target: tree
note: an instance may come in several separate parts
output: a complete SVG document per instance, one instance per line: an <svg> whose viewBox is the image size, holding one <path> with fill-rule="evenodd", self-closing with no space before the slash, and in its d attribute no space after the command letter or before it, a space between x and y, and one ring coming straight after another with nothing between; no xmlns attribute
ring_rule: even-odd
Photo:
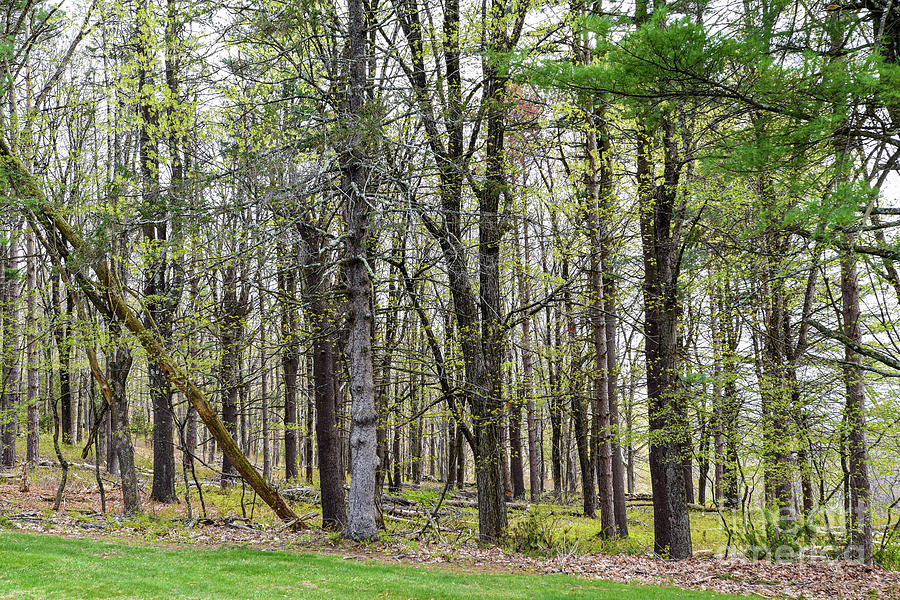
<svg viewBox="0 0 900 600"><path fill-rule="evenodd" d="M39 422L40 418L39 383L37 337L34 330L37 315L35 308L35 296L37 292L36 277L36 261L34 239L32 232L27 232L26 237L26 319L27 323L26 330L27 400L28 412L27 443L26 454L29 464L34 465L39 462Z"/></svg>
<svg viewBox="0 0 900 600"><path fill-rule="evenodd" d="M20 372L19 357L21 353L19 348L21 323L20 299L22 286L19 259L18 241L11 235L5 250L6 255L2 265L3 270L2 295L0 295L0 306L3 312L2 385L0 392L0 418L2 423L0 441L2 448L0 455L0 464L9 467L16 466L16 440L18 432L18 413L20 401Z"/></svg>
<svg viewBox="0 0 900 600"><path fill-rule="evenodd" d="M159 188L160 181L159 149L156 132L160 126L158 101L154 96L155 38L151 2L144 0L138 8L135 29L137 41L136 59L138 63L139 127L139 154L143 202L146 220L143 229L147 250L147 265L144 277L144 294L147 300L146 327L156 329L165 341L172 337L171 320L176 308L180 285L170 286L167 276L168 203ZM153 409L153 476L151 499L169 504L178 500L175 491L174 424L171 408L171 389L160 366L150 363L149 368L149 380ZM172 47L174 43L176 11L175 0L170 0L168 7L166 37L166 84L173 99L177 97ZM173 153L173 187L177 187L182 172L176 146L170 149Z"/></svg>
<svg viewBox="0 0 900 600"><path fill-rule="evenodd" d="M281 313L281 342L282 346L281 359L284 387L284 440L285 452L284 459L286 480L296 479L299 475L298 467L297 418L298 413L297 402L297 385L300 357L299 321L295 304L297 300L296 272L294 266L294 260L286 261L278 273ZM294 258L300 250L295 244L290 254ZM282 257L287 258L285 249L281 248Z"/></svg>
<svg viewBox="0 0 900 600"><path fill-rule="evenodd" d="M366 191L369 184L366 163L368 141L362 136L374 123L359 122L364 112L367 58L367 25L362 0L349 0L349 57L345 120L348 124L356 122L356 131L350 135L343 152L342 194L347 205L346 211L349 230L349 262L347 267L350 319L350 336L349 343L352 428L350 444L353 476L351 480L347 532L354 540L374 537L377 531L375 510L376 430L376 414L372 348L372 329L373 325L370 268L367 259L367 251L370 204Z"/></svg>

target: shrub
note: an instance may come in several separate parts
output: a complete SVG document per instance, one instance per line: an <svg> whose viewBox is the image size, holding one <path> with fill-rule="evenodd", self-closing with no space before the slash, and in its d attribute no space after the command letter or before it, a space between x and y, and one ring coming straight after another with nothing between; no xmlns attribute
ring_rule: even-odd
<svg viewBox="0 0 900 600"><path fill-rule="evenodd" d="M752 524L752 520L748 520L743 531L736 534L737 541L743 546L743 551L747 557L755 560L794 561L801 557L803 548L812 544L817 530L811 518L805 519L801 518L792 523L786 521L780 518L778 511L763 510L764 524L763 529L758 529Z"/></svg>
<svg viewBox="0 0 900 600"><path fill-rule="evenodd" d="M874 559L877 564L883 568L891 570L900 570L900 536L896 530L884 533L889 538L881 544L876 544L874 555Z"/></svg>
<svg viewBox="0 0 900 600"><path fill-rule="evenodd" d="M510 550L527 554L543 556L573 552L577 547L577 542L573 542L570 538L573 528L569 525L563 525L562 521L555 514L529 510L524 514L522 519L514 522L507 529L505 535L505 546Z"/></svg>

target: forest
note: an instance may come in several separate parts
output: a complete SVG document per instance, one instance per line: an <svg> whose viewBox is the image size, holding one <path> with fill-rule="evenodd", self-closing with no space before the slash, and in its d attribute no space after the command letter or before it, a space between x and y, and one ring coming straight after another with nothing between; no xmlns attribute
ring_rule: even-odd
<svg viewBox="0 0 900 600"><path fill-rule="evenodd" d="M14 597L195 597L135 590L92 596L82 587L53 591L30 569L55 547L34 531L115 541L206 533L218 542L283 549L286 539L315 552L377 552L414 557L429 547L506 573L499 555L540 564L539 571L594 576L570 566L590 560L673 571L728 558L802 579L790 565L816 561L822 581L788 593L761 575L673 575L678 588L808 597L894 597L900 590L900 257L900 4L892 0L481 0L3 0L0 50L0 542L1 592ZM516 597L514 590L570 580L548 578L541 584L498 580L497 594L389 587L400 597ZM325 561L314 568L332 583L346 565ZM142 562L194 559L134 549ZM353 576L372 583L393 571L361 568ZM369 597L335 588L321 597Z"/></svg>

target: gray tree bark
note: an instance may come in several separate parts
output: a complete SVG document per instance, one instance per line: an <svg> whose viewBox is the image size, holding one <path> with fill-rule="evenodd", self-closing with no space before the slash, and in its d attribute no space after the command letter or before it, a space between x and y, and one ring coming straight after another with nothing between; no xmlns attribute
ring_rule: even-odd
<svg viewBox="0 0 900 600"><path fill-rule="evenodd" d="M372 308L370 268L367 262L367 246L369 231L369 208L366 192L368 173L364 164L367 141L361 137L366 80L367 23L361 0L349 0L349 87L347 100L348 118L357 123L356 132L352 134L344 151L342 186L349 228L349 260L347 266L350 320L350 334L349 338L351 410L352 427L350 440L352 465L347 532L352 539L369 539L377 533L375 507L375 473L377 466L377 439L372 347Z"/></svg>

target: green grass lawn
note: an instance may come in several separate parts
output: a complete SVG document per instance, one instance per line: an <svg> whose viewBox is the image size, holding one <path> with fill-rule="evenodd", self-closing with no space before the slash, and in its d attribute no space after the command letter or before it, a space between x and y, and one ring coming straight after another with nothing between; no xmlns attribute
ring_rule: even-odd
<svg viewBox="0 0 900 600"><path fill-rule="evenodd" d="M642 600L663 599L696 600L730 598L721 595L668 588L589 581L570 576L479 573L467 573L444 568L427 568L404 564L382 564L371 561L344 560L339 556L258 551L236 548L211 550L179 549L175 550L68 539L47 535L0 533L0 598L69 599L114 598L214 598L218 599L309 598L361 600L371 598L462 598L471 599L566 598Z"/></svg>

